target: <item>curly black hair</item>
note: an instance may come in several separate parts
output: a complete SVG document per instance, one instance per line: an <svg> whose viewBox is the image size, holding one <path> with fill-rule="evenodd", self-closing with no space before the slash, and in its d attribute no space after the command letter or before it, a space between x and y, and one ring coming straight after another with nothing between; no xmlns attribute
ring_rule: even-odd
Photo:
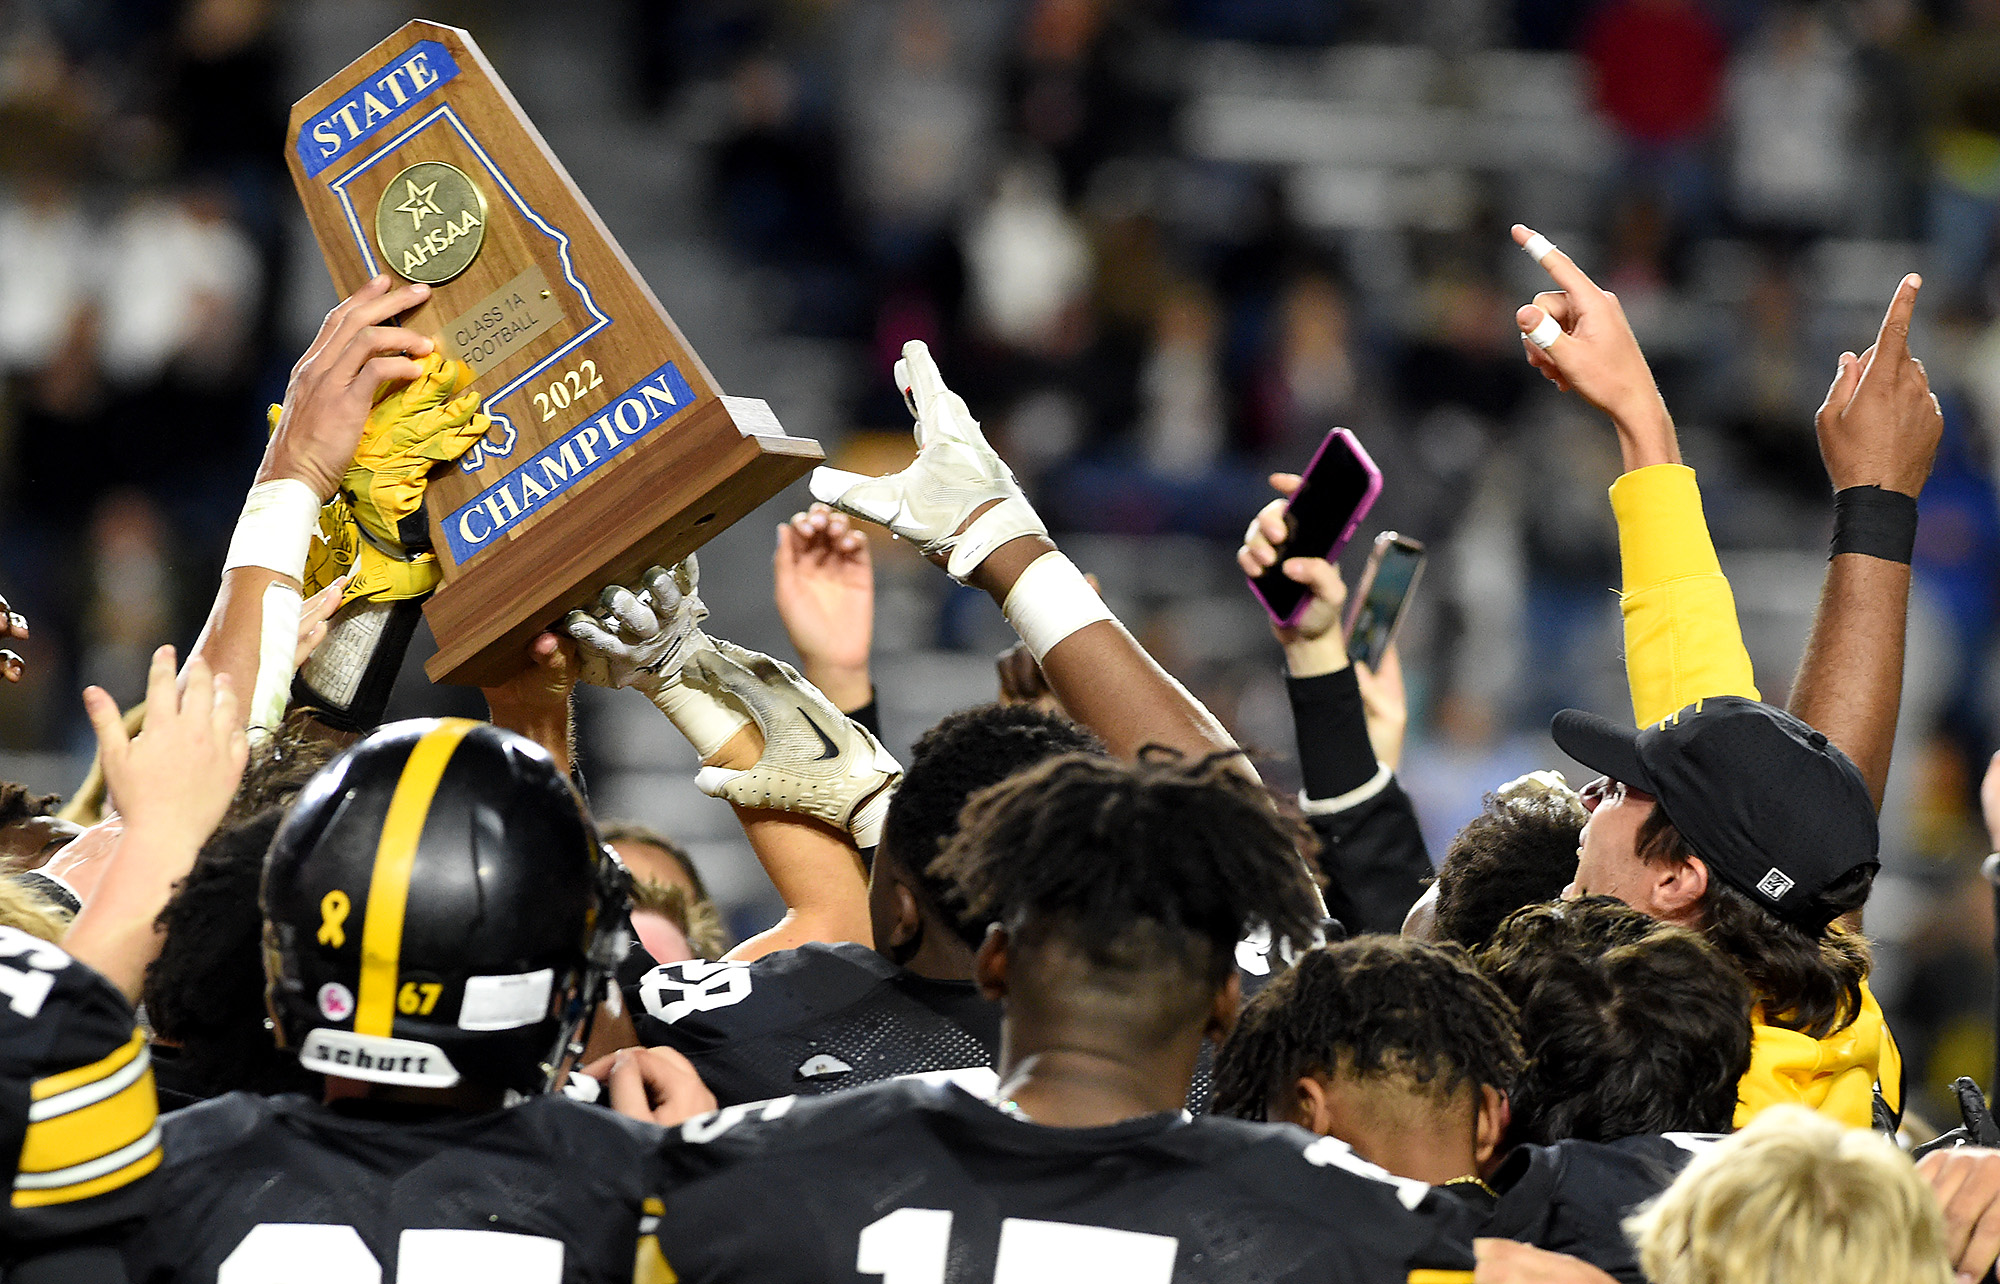
<svg viewBox="0 0 2000 1284"><path fill-rule="evenodd" d="M1723 1132L1731 1130L1740 1080L1749 1068L1752 1041L1750 988L1728 958L1693 931L1654 920L1612 898L1599 896L1522 909L1504 922L1476 961L1517 1006L1530 1066L1510 1095L1514 1113L1509 1139L1544 1144L1568 1138L1606 1142L1633 1135L1680 1131Z"/></svg>
<svg viewBox="0 0 2000 1284"><path fill-rule="evenodd" d="M267 1094L317 1090L317 1078L304 1072L294 1055L279 1050L266 1023L260 887L266 853L293 797L341 747L330 740L290 730L253 741L250 762L223 822L202 847L193 866L156 921L165 935L158 955L147 970L142 997L154 1031L181 1048L175 1063L180 1086L198 1095L217 1095L237 1088Z"/></svg>
<svg viewBox="0 0 2000 1284"><path fill-rule="evenodd" d="M1149 747L1136 763L1072 753L1032 768L978 794L967 805L957 834L931 867L931 875L960 887L971 921L1007 923L1019 943L1059 941L1105 973L1150 974L1171 965L1208 984L1221 985L1232 972L1236 943L1257 927L1267 928L1279 953L1310 947L1320 928L1321 912L1310 861L1314 843L1308 828L1277 813L1260 784L1233 766L1234 751L1190 763L1172 752Z"/></svg>
<svg viewBox="0 0 2000 1284"><path fill-rule="evenodd" d="M1037 764L1070 753L1104 754L1104 746L1092 733L1063 716L1028 705L986 704L951 714L927 731L914 745L909 766L889 806L877 860L887 857L912 878L928 909L937 919L954 924L968 945L976 948L984 934L985 921L964 918L964 901L952 880L932 873L932 863L959 829L961 813L973 795Z"/></svg>
<svg viewBox="0 0 2000 1284"><path fill-rule="evenodd" d="M1439 868L1434 922L1436 937L1476 951L1484 946L1501 921L1518 908L1555 899L1574 878L1582 824L1563 800L1545 794L1504 799L1488 793L1483 811L1455 835Z"/></svg>
<svg viewBox="0 0 2000 1284"><path fill-rule="evenodd" d="M62 804L62 796L58 794L38 795L31 793L25 785L10 781L0 781L0 829L51 813Z"/></svg>
<svg viewBox="0 0 2000 1284"><path fill-rule="evenodd" d="M1266 1120L1300 1078L1314 1073L1405 1078L1423 1094L1443 1100L1471 1084L1511 1094L1526 1066L1514 1005L1455 945L1435 945L1408 938L1371 935L1310 950L1250 1001L1215 1060L1213 1112L1245 1119Z"/></svg>

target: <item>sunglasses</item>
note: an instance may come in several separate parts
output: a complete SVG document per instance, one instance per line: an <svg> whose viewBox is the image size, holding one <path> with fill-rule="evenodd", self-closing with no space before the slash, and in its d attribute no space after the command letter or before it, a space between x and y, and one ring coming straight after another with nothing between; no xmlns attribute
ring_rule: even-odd
<svg viewBox="0 0 2000 1284"><path fill-rule="evenodd" d="M1628 801L1644 803L1655 801L1654 796L1610 777L1601 776L1582 788L1577 796L1587 812L1594 812L1599 806L1608 802L1615 805Z"/></svg>

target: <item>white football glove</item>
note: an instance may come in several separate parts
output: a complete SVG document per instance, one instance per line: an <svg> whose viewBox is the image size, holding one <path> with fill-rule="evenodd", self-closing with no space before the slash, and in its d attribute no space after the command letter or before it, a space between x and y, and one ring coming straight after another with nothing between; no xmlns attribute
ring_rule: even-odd
<svg viewBox="0 0 2000 1284"><path fill-rule="evenodd" d="M713 755L750 721L742 712L682 682L682 666L691 652L709 643L698 624L709 614L698 596L698 564L692 555L670 570L656 566L643 573L638 591L612 584L601 592L597 614L573 610L563 620L563 630L578 643L583 681L601 687L640 689L675 724L704 759Z"/></svg>
<svg viewBox="0 0 2000 1284"><path fill-rule="evenodd" d="M764 750L757 764L744 772L704 766L695 781L703 792L743 806L774 809L812 816L849 832L860 849L878 845L889 801L903 773L898 761L864 728L840 712L824 695L790 666L726 641L715 640L689 657L685 671L688 684L748 709L764 738Z"/></svg>
<svg viewBox="0 0 2000 1284"><path fill-rule="evenodd" d="M962 399L945 385L925 343L914 340L906 343L894 374L916 421L917 459L900 472L877 478L825 467L816 468L809 484L814 497L853 516L880 524L917 544L926 557L947 553L947 572L962 583L992 551L1019 535L1047 535L1045 525L1023 495L1010 469L989 445ZM1001 501L960 532L977 508L994 500Z"/></svg>

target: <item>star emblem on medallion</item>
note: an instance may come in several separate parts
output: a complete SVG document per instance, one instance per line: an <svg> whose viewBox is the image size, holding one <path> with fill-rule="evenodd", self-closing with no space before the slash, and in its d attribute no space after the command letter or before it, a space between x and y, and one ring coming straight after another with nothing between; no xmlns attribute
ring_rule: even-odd
<svg viewBox="0 0 2000 1284"><path fill-rule="evenodd" d="M412 229L420 228L423 218L432 213L442 216L443 212L432 197L438 184L435 180L428 185L420 188L413 180L406 180L407 199L393 209L412 215Z"/></svg>

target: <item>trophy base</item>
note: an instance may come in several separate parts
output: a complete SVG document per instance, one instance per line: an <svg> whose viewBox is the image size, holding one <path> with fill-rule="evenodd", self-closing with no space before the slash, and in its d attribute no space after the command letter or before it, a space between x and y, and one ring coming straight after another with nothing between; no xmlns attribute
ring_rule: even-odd
<svg viewBox="0 0 2000 1284"><path fill-rule="evenodd" d="M446 567L444 581L423 608L440 648L424 667L433 682L484 687L499 685L528 668L527 644L569 610L591 606L605 584L633 582L649 566L676 563L792 483L824 458L817 442L786 436L765 401L723 395L692 410L687 420L634 446L634 459L606 472L588 489L534 517L502 545L485 551L465 568Z"/></svg>

